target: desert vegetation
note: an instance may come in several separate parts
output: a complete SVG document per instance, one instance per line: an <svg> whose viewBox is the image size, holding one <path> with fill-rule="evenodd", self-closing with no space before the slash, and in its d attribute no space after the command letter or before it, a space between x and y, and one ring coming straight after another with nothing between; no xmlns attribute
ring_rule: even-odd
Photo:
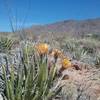
<svg viewBox="0 0 100 100"><path fill-rule="evenodd" d="M100 100L100 23L99 4L100 4L99 0L95 1L95 0L88 1L88 0L80 2L82 0L46 0L42 1L38 0L1 0L0 3L0 62L0 100Z"/></svg>
<svg viewBox="0 0 100 100"><path fill-rule="evenodd" d="M60 37L55 37L51 35L51 39L46 40L45 37L39 38L39 40L33 40L33 38L28 38L24 40L21 40L19 36L9 34L8 36L3 36L3 34L0 38L0 70L0 91L1 97L5 100L99 100L100 96L100 72L100 44L99 37L93 36L91 36L83 38L79 38L65 37L60 40Z"/></svg>

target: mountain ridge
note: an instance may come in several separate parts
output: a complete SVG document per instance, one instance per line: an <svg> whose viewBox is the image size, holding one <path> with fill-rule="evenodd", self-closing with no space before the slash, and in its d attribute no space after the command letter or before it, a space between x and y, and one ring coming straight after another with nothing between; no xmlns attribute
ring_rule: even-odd
<svg viewBox="0 0 100 100"><path fill-rule="evenodd" d="M58 34L71 35L76 35L74 36L79 35L83 35L91 33L91 34L95 33L100 34L100 18L97 18L95 19L78 20L66 20L53 23L49 24L41 25L34 25L29 28L26 29L26 32L31 32L35 34L45 34L52 33L56 34L60 35Z"/></svg>
<svg viewBox="0 0 100 100"><path fill-rule="evenodd" d="M71 19L67 20L60 21L53 23L41 25L33 25L30 27L24 28L25 31L23 31L27 33L27 35L30 33L37 35L40 34L41 36L41 34L45 36L46 35L47 37L47 35L52 33L53 34L56 36L58 35L59 37L62 36L69 36L67 35L76 36L83 36L87 34L92 34L97 33L95 34L100 34L100 18L96 18L94 19L78 20ZM5 34L10 32L0 32L1 34Z"/></svg>

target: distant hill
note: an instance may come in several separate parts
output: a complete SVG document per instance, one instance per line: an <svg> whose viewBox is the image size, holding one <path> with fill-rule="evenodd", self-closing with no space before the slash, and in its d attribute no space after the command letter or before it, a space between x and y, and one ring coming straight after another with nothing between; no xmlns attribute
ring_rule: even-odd
<svg viewBox="0 0 100 100"><path fill-rule="evenodd" d="M26 29L27 32L31 32L35 34L43 34L52 33L58 35L70 35L79 36L79 35L81 36L86 34L90 34L91 32L91 34L95 33L100 34L100 18L98 18L96 19L79 20L66 20L50 24L42 25L35 25L37 26L33 25L32 27Z"/></svg>
<svg viewBox="0 0 100 100"><path fill-rule="evenodd" d="M97 18L95 19L79 20L67 20L56 22L51 24L41 25L34 25L28 28L25 28L23 33L25 33L25 30L28 36L30 33L36 34L35 35L39 34L45 37L51 38L50 37L52 32L53 36L64 37L69 35L72 36L83 36L89 34L93 34L95 33L100 35L100 18ZM0 34L2 34L6 35L10 32L0 32ZM20 32L20 36L21 34L23 32ZM17 33L19 33L18 31ZM24 35L25 37L25 34Z"/></svg>

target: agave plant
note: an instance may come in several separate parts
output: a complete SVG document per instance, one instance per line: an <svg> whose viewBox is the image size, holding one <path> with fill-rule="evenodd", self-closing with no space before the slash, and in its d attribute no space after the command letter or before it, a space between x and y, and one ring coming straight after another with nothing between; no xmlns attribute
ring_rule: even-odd
<svg viewBox="0 0 100 100"><path fill-rule="evenodd" d="M76 47L76 44L69 41L69 42L66 43L66 49L71 52L75 51Z"/></svg>
<svg viewBox="0 0 100 100"><path fill-rule="evenodd" d="M73 59L79 60L83 60L85 56L86 58L87 54L87 51L86 51L81 48L77 48L73 53L72 56L73 54Z"/></svg>
<svg viewBox="0 0 100 100"><path fill-rule="evenodd" d="M12 39L5 37L1 37L0 40L0 52L4 52L3 53L10 51L8 50L11 50L12 46L14 41Z"/></svg>
<svg viewBox="0 0 100 100"><path fill-rule="evenodd" d="M53 84L55 77L56 68L54 66L52 67L51 68L49 72L47 65L47 61L45 60L42 61L42 62L39 60L35 58L37 58L35 52L34 53L34 48L31 47L33 46L26 45L22 50L22 55L21 57L22 61L17 72L17 74L14 74L14 67L15 66L11 65L10 76L11 77L7 78L6 68L5 66L1 67L3 68L3 76L5 83L6 88L5 89L5 95L7 99L8 100L51 100L57 95L61 88L62 87L58 87L54 88L55 86Z"/></svg>

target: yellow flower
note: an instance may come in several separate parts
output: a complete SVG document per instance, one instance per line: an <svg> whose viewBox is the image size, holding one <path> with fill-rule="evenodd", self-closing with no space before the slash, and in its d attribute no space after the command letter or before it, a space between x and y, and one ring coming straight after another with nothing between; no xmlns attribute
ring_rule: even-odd
<svg viewBox="0 0 100 100"><path fill-rule="evenodd" d="M49 53L48 52L49 47L48 44L44 43L40 43L35 46L35 47L38 52L40 55L45 54Z"/></svg>
<svg viewBox="0 0 100 100"><path fill-rule="evenodd" d="M66 68L72 67L71 61L67 58L64 58L62 61L62 68L64 69L68 69Z"/></svg>
<svg viewBox="0 0 100 100"><path fill-rule="evenodd" d="M60 51L61 50L55 49L53 50L52 51L50 55L54 56L55 59L56 57L56 59L62 55L64 54Z"/></svg>

